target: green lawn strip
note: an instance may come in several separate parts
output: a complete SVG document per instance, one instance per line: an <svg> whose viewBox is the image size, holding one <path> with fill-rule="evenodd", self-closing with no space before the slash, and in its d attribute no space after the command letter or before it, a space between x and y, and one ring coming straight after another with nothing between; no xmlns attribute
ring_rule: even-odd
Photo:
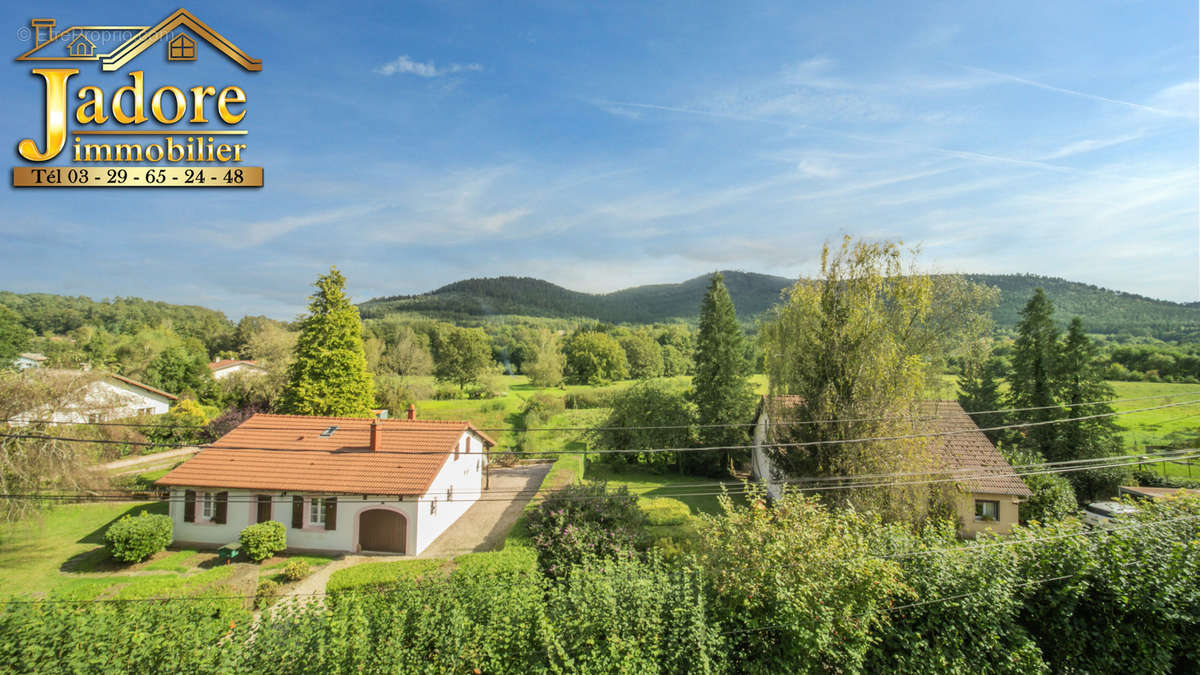
<svg viewBox="0 0 1200 675"><path fill-rule="evenodd" d="M437 573L447 573L452 565L451 561L442 559L414 559L397 561L366 562L339 570L332 574L326 586L327 593L363 589L378 589L385 590L395 581L402 578L418 578Z"/></svg>
<svg viewBox="0 0 1200 675"><path fill-rule="evenodd" d="M308 554L304 555L287 555L271 562L267 562L261 565L260 569L265 570L270 570L282 568L292 561L298 561L307 562L311 567L316 568L324 565L339 557L335 555L317 555Z"/></svg>
<svg viewBox="0 0 1200 675"><path fill-rule="evenodd" d="M178 551L170 552L165 556L141 565L140 570L163 570L182 573L194 568L199 561L198 558L207 557L207 554L202 554L198 551L193 549L183 549Z"/></svg>
<svg viewBox="0 0 1200 675"><path fill-rule="evenodd" d="M590 480L604 480L610 488L626 487L629 491L642 497L667 497L678 500L688 505L694 514L702 513L717 514L723 512L717 499L722 487L717 483L723 483L727 489L736 491L742 487L740 482L730 480L722 481L715 479L695 476L621 469L617 471L609 465L598 463L589 463L585 477ZM736 502L743 498L739 495L731 495Z"/></svg>
<svg viewBox="0 0 1200 675"><path fill-rule="evenodd" d="M120 578L121 584L111 596L118 599L210 595L235 595L240 593L227 583L239 568L234 565L219 565L199 573L185 576L162 575Z"/></svg>
<svg viewBox="0 0 1200 675"><path fill-rule="evenodd" d="M163 502L138 503L120 502L70 505L58 506L18 523L0 526L0 577L5 580L0 595L43 594L76 578L71 572L114 571L127 568L112 561L103 549L103 535L108 526L124 515L135 515L143 512L163 514L167 512L167 504Z"/></svg>

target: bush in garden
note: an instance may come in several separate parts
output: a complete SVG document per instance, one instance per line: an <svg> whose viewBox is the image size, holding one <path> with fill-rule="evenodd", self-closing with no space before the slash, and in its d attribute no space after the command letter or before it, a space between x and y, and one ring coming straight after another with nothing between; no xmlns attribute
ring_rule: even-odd
<svg viewBox="0 0 1200 675"><path fill-rule="evenodd" d="M691 511L687 504L678 499L665 498L641 498L638 503L640 508L646 515L648 524L652 526L681 525L691 517Z"/></svg>
<svg viewBox="0 0 1200 675"><path fill-rule="evenodd" d="M286 564L283 571L283 576L288 580L294 582L303 579L311 574L311 567L308 561L300 559L292 559Z"/></svg>
<svg viewBox="0 0 1200 675"><path fill-rule="evenodd" d="M569 485L551 494L537 508L528 514L527 525L530 538L538 553L539 564L544 572L554 577L566 574L571 566L591 558L608 559L628 559L636 556L636 547L646 517L637 505L637 498L623 486L612 492L601 482Z"/></svg>
<svg viewBox="0 0 1200 675"><path fill-rule="evenodd" d="M751 672L863 672L868 650L886 629L885 608L905 591L899 563L874 556L890 530L876 516L848 511L831 511L815 499L787 493L769 509L761 488L750 486L746 506L735 506L728 496L720 497L724 516L699 515L699 559L712 589L711 611L721 618L730 634L729 658Z"/></svg>
<svg viewBox="0 0 1200 675"><path fill-rule="evenodd" d="M270 557L286 548L286 531L282 523L274 520L248 526L240 532L240 549L251 561L258 562Z"/></svg>
<svg viewBox="0 0 1200 675"><path fill-rule="evenodd" d="M262 609L270 605L276 600L280 593L280 584L273 580L269 579L264 579L259 581L256 591L254 604L256 609Z"/></svg>
<svg viewBox="0 0 1200 675"><path fill-rule="evenodd" d="M126 562L139 562L164 549L170 544L173 538L173 524L170 516L143 513L135 517L125 516L109 527L104 536L107 550L113 558Z"/></svg>

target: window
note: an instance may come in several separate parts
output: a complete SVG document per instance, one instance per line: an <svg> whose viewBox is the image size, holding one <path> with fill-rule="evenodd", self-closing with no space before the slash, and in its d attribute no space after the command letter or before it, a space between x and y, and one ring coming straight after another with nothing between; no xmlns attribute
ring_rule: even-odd
<svg viewBox="0 0 1200 675"><path fill-rule="evenodd" d="M146 408L141 408L136 411L140 415L148 415L153 414L153 408L149 407L144 407Z"/></svg>
<svg viewBox="0 0 1200 675"><path fill-rule="evenodd" d="M447 501L452 501L453 497L453 487L452 485L447 488Z"/></svg>
<svg viewBox="0 0 1200 675"><path fill-rule="evenodd" d="M454 448L454 451L453 456L454 460L458 460L460 454L460 450L461 444L456 444Z"/></svg>
<svg viewBox="0 0 1200 675"><path fill-rule="evenodd" d="M476 471L482 470L481 469L481 459L477 459L476 467Z"/></svg>
<svg viewBox="0 0 1200 675"><path fill-rule="evenodd" d="M999 501L975 500L975 520L980 521L995 521L999 519Z"/></svg>
<svg viewBox="0 0 1200 675"><path fill-rule="evenodd" d="M471 449L471 437L468 436L465 441L466 445L465 448L465 452L470 455Z"/></svg>
<svg viewBox="0 0 1200 675"><path fill-rule="evenodd" d="M214 494L210 492L204 492L202 495L202 509L201 513L204 520L212 520L214 513Z"/></svg>
<svg viewBox="0 0 1200 675"><path fill-rule="evenodd" d="M168 42L168 60L173 61L192 61L196 60L196 45L195 41L185 35L179 35Z"/></svg>
<svg viewBox="0 0 1200 675"><path fill-rule="evenodd" d="M430 503L430 515L436 515L437 509L437 498L435 497Z"/></svg>
<svg viewBox="0 0 1200 675"><path fill-rule="evenodd" d="M325 498L314 498L309 501L309 516L308 521L309 525L318 526L325 526Z"/></svg>

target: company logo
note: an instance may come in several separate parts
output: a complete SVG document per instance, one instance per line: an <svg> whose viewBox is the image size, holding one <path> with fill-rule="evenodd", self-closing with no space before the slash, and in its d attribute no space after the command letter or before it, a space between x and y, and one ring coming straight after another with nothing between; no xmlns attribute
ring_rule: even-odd
<svg viewBox="0 0 1200 675"><path fill-rule="evenodd" d="M13 184L18 187L141 186L183 187L262 186L262 168L244 166L248 153L247 131L241 127L249 106L245 90L238 84L182 86L167 84L147 86L144 70L129 70L109 95L102 86L80 83L81 68L89 62L99 62L99 72L121 72L137 57L157 53L168 62L192 63L203 57L227 58L248 73L260 72L263 64L183 8L152 26L76 25L57 31L54 18L34 18L27 30L35 45L14 60L37 64L30 73L43 81L45 97L45 141L25 137L17 143L17 155L26 162L43 163L59 158L68 159L70 166L15 166ZM106 137L158 137L156 141L108 143ZM77 104L68 100L68 88L75 85Z"/></svg>

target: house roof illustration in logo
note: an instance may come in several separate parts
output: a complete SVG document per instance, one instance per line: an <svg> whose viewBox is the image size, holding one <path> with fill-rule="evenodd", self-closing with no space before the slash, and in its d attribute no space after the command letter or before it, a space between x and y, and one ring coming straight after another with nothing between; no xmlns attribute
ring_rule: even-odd
<svg viewBox="0 0 1200 675"><path fill-rule="evenodd" d="M252 58L227 39L184 9L179 9L154 26L72 26L54 34L55 20L44 18L35 19L31 22L35 41L34 48L17 57L16 61L100 61L102 71L116 71L155 44L167 38L167 57L169 61L195 61L197 42L186 35L181 29L208 43L247 71L262 71L262 60ZM97 53L96 44L87 36L102 34L125 34L129 36L108 53Z"/></svg>

